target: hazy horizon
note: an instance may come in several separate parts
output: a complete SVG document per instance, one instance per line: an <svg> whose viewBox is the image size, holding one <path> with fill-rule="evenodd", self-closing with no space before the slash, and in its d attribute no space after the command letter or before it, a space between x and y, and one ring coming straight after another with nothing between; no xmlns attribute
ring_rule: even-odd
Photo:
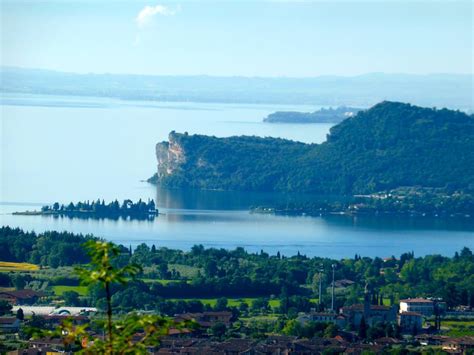
<svg viewBox="0 0 474 355"><path fill-rule="evenodd" d="M106 1L98 3L87 1L22 1L1 0L2 33L1 37L2 65L26 68L39 68L64 72L183 76L221 76L309 78L324 76L357 76L374 73L427 75L425 74L472 74L472 3L468 1L409 2L405 1L351 1L345 2L309 1L297 2L291 1L215 2L173 1Z"/></svg>
<svg viewBox="0 0 474 355"><path fill-rule="evenodd" d="M79 71L67 71L49 68L33 67L26 67L10 65L0 65L0 70L21 70L51 72L56 73L80 75L103 75L126 76L168 77L199 77L222 78L241 78L256 79L260 78L269 79L309 79L332 78L355 78L359 77L383 75L388 76L417 76L421 77L434 76L474 76L474 72L461 72L457 73L443 72L415 73L403 72L366 72L358 74L345 75L333 74L329 73L325 74L310 76L288 76L284 75L264 76L256 75L252 76L246 75L216 75L204 73L200 74L151 74L141 73L121 72Z"/></svg>

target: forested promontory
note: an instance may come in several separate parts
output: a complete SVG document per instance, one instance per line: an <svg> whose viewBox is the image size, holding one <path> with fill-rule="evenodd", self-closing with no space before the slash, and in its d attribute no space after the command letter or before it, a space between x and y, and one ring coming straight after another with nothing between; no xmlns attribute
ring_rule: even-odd
<svg viewBox="0 0 474 355"><path fill-rule="evenodd" d="M198 135L171 133L168 142L157 143L158 173L149 181L159 183L167 187L181 187L207 189L267 191L294 191L344 195L369 194L405 187L437 188L447 194L470 193L474 190L474 118L462 112L445 109L424 108L397 102L382 102L345 120L331 129L326 141L321 144L307 144L275 138L241 137L220 138Z"/></svg>
<svg viewBox="0 0 474 355"><path fill-rule="evenodd" d="M362 109L351 107L342 106L334 108L322 108L319 110L312 112L279 111L273 113L264 118L263 122L274 123L303 123L301 124L310 123L338 123L358 113Z"/></svg>

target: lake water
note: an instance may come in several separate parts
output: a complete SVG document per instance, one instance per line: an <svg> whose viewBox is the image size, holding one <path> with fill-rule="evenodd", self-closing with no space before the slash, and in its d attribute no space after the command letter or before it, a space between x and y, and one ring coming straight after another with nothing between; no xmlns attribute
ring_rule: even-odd
<svg viewBox="0 0 474 355"><path fill-rule="evenodd" d="M174 248L188 249L195 244L227 248L242 246L251 251L264 250L271 253L319 255L339 258L352 256L356 253L369 256L389 256L412 250L417 255L436 253L450 255L465 246L474 248L474 224L468 221L395 217L387 218L330 216L326 217L289 217L251 214L247 211L250 206L268 203L277 199L290 199L302 197L259 193L164 190L143 182L157 170L153 146L159 141L165 140L171 130L220 136L243 135L271 136L318 143L324 141L331 125L325 124L299 125L262 123L263 117L277 110L313 111L318 106L235 105L192 103L165 103L126 101L98 98L3 94L1 101L1 170L0 223L40 232L51 229L94 234L119 243L136 245L142 242ZM97 199L128 199L132 200L154 198L163 214L153 221L137 221L85 220L36 216L12 216L10 212L38 209L44 204Z"/></svg>

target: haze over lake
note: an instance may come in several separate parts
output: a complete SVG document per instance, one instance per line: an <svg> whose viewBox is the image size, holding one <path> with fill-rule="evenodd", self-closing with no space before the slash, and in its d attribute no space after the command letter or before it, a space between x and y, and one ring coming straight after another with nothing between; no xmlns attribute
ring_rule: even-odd
<svg viewBox="0 0 474 355"><path fill-rule="evenodd" d="M331 216L327 217L289 217L249 214L248 207L280 199L293 199L301 196L255 193L162 190L143 181L156 171L155 143L167 139L169 131L196 133L220 136L249 135L281 137L311 143L323 142L332 125L328 124L295 125L262 123L263 117L277 110L315 111L319 106L239 105L192 103L169 103L125 101L100 98L2 94L2 129L1 224L35 231L60 230L95 234L120 243L136 245L142 242L159 246L188 249L194 244L230 248L242 246L251 251L263 250L273 253L294 254L298 251L308 255L321 255L338 258L352 256L356 253L369 256L390 256L413 250L416 255L435 253L450 255L465 246L474 247L474 226L471 222L434 219L392 217L388 218ZM135 221L85 220L36 216L11 216L8 212L38 209L44 204L98 199L113 200L154 198L163 214L153 221Z"/></svg>

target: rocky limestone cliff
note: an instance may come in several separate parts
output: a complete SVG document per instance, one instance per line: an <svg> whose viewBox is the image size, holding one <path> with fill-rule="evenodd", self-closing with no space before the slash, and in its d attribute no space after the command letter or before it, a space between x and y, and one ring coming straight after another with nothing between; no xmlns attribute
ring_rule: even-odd
<svg viewBox="0 0 474 355"><path fill-rule="evenodd" d="M168 141L157 143L156 147L157 167L157 181L167 176L171 175L179 169L186 161L186 157L184 149L181 145L179 137L181 136L173 131L169 134Z"/></svg>

